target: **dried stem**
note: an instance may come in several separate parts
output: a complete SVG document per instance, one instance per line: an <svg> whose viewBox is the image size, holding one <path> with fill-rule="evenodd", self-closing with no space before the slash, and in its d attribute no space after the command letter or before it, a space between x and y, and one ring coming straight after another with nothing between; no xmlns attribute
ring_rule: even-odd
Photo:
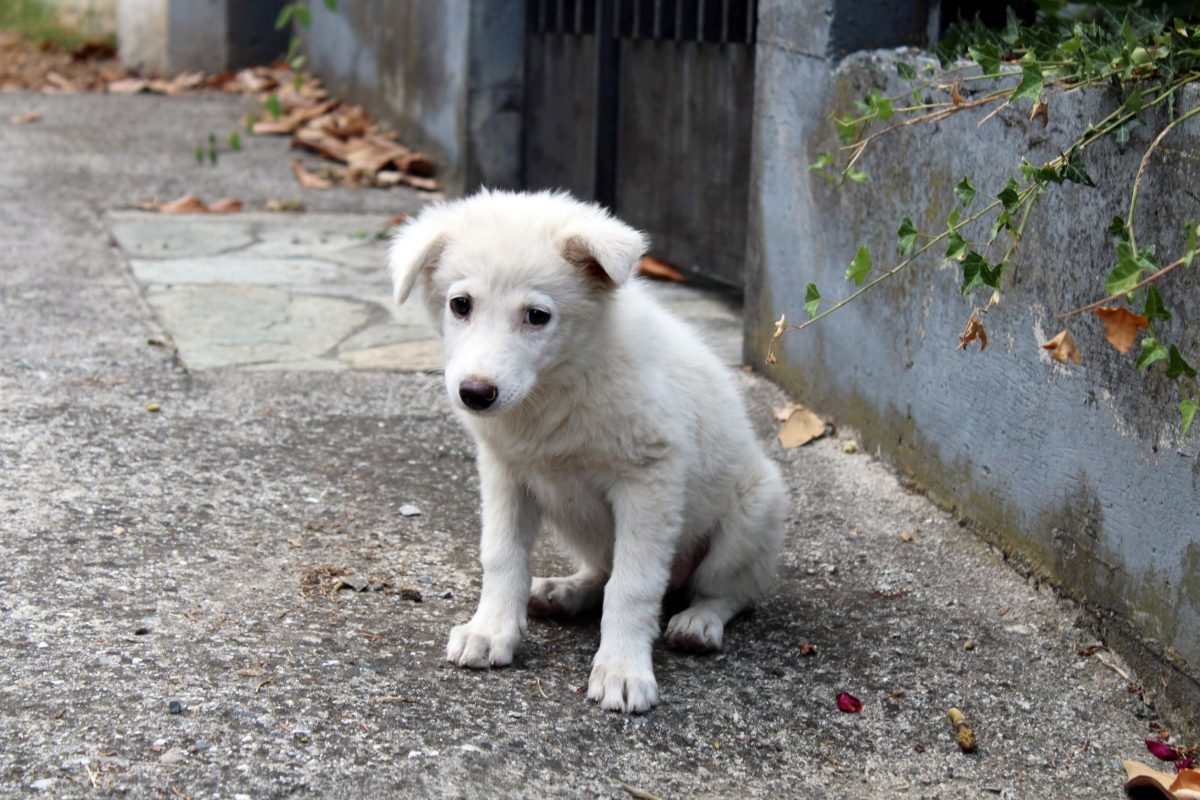
<svg viewBox="0 0 1200 800"><path fill-rule="evenodd" d="M1156 281L1183 265L1190 263L1190 259L1181 258L1140 281L1128 289L1109 296L1087 305L1056 315L1054 319L1064 319L1096 309L1106 304L1117 300L1136 290Z"/></svg>

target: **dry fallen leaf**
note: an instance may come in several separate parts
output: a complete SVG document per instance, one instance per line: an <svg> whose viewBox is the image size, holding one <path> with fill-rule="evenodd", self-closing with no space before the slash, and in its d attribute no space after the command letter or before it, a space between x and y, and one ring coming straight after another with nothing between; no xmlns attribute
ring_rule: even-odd
<svg viewBox="0 0 1200 800"><path fill-rule="evenodd" d="M16 115L9 117L9 123L16 125L27 124L39 121L43 118L43 112L39 110L35 110L22 114Z"/></svg>
<svg viewBox="0 0 1200 800"><path fill-rule="evenodd" d="M802 409L803 405L790 401L783 406L773 408L773 415L775 420L779 422L787 422L788 420L797 409Z"/></svg>
<svg viewBox="0 0 1200 800"><path fill-rule="evenodd" d="M963 350L973 341L979 340L981 352L986 349L987 343L987 335L985 330L980 321L979 314L979 309L975 308L969 318L963 331L960 335L959 339L958 350Z"/></svg>
<svg viewBox="0 0 1200 800"><path fill-rule="evenodd" d="M960 89L961 85L961 81L957 81L948 88L950 88L951 98L953 105L958 106L964 104L964 99L961 94Z"/></svg>
<svg viewBox="0 0 1200 800"><path fill-rule="evenodd" d="M1050 340L1040 346L1047 350L1052 358L1058 362L1065 364L1069 359L1080 365L1082 359L1081 355L1073 339L1068 331L1064 329Z"/></svg>
<svg viewBox="0 0 1200 800"><path fill-rule="evenodd" d="M902 531L900 534L900 538L902 542L909 543L916 543L916 538L914 532L910 531Z"/></svg>
<svg viewBox="0 0 1200 800"><path fill-rule="evenodd" d="M782 446L788 449L804 445L825 435L826 425L816 414L802 407L797 407L779 431L779 440Z"/></svg>
<svg viewBox="0 0 1200 800"><path fill-rule="evenodd" d="M1047 101L1043 100L1036 103L1031 110L1029 118L1031 122L1036 119L1039 120L1043 129L1048 123L1048 106Z"/></svg>
<svg viewBox="0 0 1200 800"><path fill-rule="evenodd" d="M332 185L330 181L318 175L316 175L308 171L300 160L296 159L291 162L291 168L299 183L305 188L322 189L327 189Z"/></svg>
<svg viewBox="0 0 1200 800"><path fill-rule="evenodd" d="M1106 329L1106 337L1109 343L1121 353L1127 353L1132 347L1137 337L1137 330L1148 328L1148 321L1146 317L1133 313L1122 307L1099 307L1093 312L1102 320Z"/></svg>
<svg viewBox="0 0 1200 800"><path fill-rule="evenodd" d="M650 256L642 256L638 266L638 274L655 279L678 282L686 282L686 277L679 270L669 263Z"/></svg>
<svg viewBox="0 0 1200 800"><path fill-rule="evenodd" d="M169 214L196 213L207 213L209 209L207 205L198 197L189 194L168 203L163 204L158 207L158 212Z"/></svg>
<svg viewBox="0 0 1200 800"><path fill-rule="evenodd" d="M208 205L208 211L212 213L235 213L242 209L243 203L239 200L231 198L222 198Z"/></svg>
<svg viewBox="0 0 1200 800"><path fill-rule="evenodd" d="M1121 763L1127 773L1128 781L1125 785L1126 791L1132 794L1131 790L1144 789L1153 792L1165 800L1200 800L1200 771L1192 769L1183 769L1176 775L1157 771L1138 761L1126 760ZM1154 795L1142 793L1139 797L1149 797Z"/></svg>
<svg viewBox="0 0 1200 800"><path fill-rule="evenodd" d="M408 214L405 212L400 212L385 222L383 228L388 229L400 225L406 222L408 218Z"/></svg>
<svg viewBox="0 0 1200 800"><path fill-rule="evenodd" d="M108 93L125 95L130 94L136 94L147 90L149 85L148 81L144 79L131 77L127 78L122 78L108 83L106 88Z"/></svg>

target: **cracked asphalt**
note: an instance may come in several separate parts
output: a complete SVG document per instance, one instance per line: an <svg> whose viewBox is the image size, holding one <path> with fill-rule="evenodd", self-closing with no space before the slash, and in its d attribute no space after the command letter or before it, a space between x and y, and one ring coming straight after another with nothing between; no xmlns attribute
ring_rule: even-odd
<svg viewBox="0 0 1200 800"><path fill-rule="evenodd" d="M532 623L515 667L486 673L459 670L442 663L447 630L470 615L479 588L477 487L470 441L451 420L437 376L405 362L340 356L413 340L382 333L315 352L272 354L264 360L189 363L189 334L203 350L237 319L198 334L166 310L163 275L144 273L120 221L144 197L237 197L256 209L270 199L301 197L311 213L281 217L300 243L290 258L319 258L318 215L350 214L383 221L422 202L409 191L300 190L283 140L253 139L212 167L196 165L191 154L198 136L237 129L243 101L215 94L172 97L0 94L0 119L42 109L41 123L0 127L0 454L0 795L71 797L626 797L622 782L662 797L1120 798L1122 758L1139 758L1154 713L1127 689L1120 662L1099 648L1079 609L1019 575L954 519L905 487L871 454L843 452L849 431L791 451L777 446L771 410L786 398L753 374L738 372L760 432L785 470L793 500L777 592L729 628L723 653L701 658L655 649L663 706L642 717L623 717L590 707L581 693L599 633L596 619ZM960 753L945 714L960 707L979 736L978 753ZM550 542L541 544L537 561L547 573L563 567ZM843 690L863 700L862 714L841 713L834 699ZM370 283L369 263L354 267Z"/></svg>

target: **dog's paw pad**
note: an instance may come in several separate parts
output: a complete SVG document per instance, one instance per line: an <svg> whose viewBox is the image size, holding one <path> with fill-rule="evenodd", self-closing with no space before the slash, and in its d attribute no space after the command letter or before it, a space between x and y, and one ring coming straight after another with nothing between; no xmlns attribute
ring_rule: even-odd
<svg viewBox="0 0 1200 800"><path fill-rule="evenodd" d="M514 653L521 640L520 630L517 626L504 626L493 631L474 621L451 629L446 657L448 661L457 665L477 669L506 666L512 663Z"/></svg>
<svg viewBox="0 0 1200 800"><path fill-rule="evenodd" d="M538 578L533 579L528 605L528 613L539 616L568 616L577 614L597 604L602 597L602 584L569 577L563 578Z"/></svg>
<svg viewBox="0 0 1200 800"><path fill-rule="evenodd" d="M659 703L659 697L656 680L650 667L629 668L622 665L615 665L597 661L593 667L588 688L588 698L604 709L626 713L643 713Z"/></svg>
<svg viewBox="0 0 1200 800"><path fill-rule="evenodd" d="M665 635L666 643L677 649L694 652L708 652L721 650L724 623L717 614L703 609L689 608L675 615L668 623Z"/></svg>

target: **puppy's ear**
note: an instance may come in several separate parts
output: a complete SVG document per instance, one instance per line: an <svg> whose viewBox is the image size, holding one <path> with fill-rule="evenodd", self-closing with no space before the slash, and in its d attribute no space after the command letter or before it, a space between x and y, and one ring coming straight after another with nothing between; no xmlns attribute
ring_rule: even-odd
<svg viewBox="0 0 1200 800"><path fill-rule="evenodd" d="M421 275L433 272L445 248L449 237L440 215L425 213L396 230L393 236L389 252L389 265L394 287L394 298L397 303L404 303Z"/></svg>
<svg viewBox="0 0 1200 800"><path fill-rule="evenodd" d="M600 209L595 209L595 215L587 223L576 228L567 235L561 248L564 259L581 270L590 281L602 288L612 288L626 282L633 274L641 257L647 250L648 242L644 234L613 218Z"/></svg>

